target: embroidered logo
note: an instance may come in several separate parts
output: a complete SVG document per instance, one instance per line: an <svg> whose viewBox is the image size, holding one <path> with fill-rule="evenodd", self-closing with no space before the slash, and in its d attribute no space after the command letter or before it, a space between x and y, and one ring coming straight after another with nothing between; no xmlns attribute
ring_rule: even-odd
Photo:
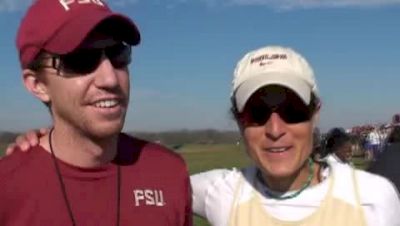
<svg viewBox="0 0 400 226"><path fill-rule="evenodd" d="M133 192L135 206L144 206L142 205L151 206L156 206L161 207L166 205L166 203L164 200L164 195L162 190L148 189L134 189Z"/></svg>
<svg viewBox="0 0 400 226"><path fill-rule="evenodd" d="M262 55L255 57L250 60L250 64L258 63L260 67L261 66L268 65L273 63L274 60L287 60L287 58L288 58L286 54L265 54L263 55Z"/></svg>
<svg viewBox="0 0 400 226"><path fill-rule="evenodd" d="M75 4L73 3L80 4L95 4L101 6L105 6L105 4L101 1L103 0L59 0L60 4L63 6L66 11L70 10L70 5Z"/></svg>

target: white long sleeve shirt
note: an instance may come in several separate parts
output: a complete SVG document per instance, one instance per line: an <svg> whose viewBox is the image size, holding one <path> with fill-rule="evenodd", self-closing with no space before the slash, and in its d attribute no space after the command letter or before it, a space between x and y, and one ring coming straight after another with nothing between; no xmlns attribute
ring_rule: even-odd
<svg viewBox="0 0 400 226"><path fill-rule="evenodd" d="M243 170L234 169L230 170L225 169L213 170L191 176L191 180L193 191L193 210L196 214L206 218L213 226L228 226L234 195L238 180L242 176L248 179L242 192L239 201L245 201L249 199L252 189L257 188L261 188L265 185L259 181L251 182L255 175L255 167L249 167ZM356 180L359 190L360 201L368 226L400 226L400 200L397 192L393 185L386 179L380 176L363 171L357 170L355 172ZM299 196L285 200L278 200L270 198L267 195L263 196L262 203L266 212L281 220L294 221L302 219L310 215L317 210L327 194L328 188L328 183L325 178L320 184L310 187L302 192ZM343 164L331 164L323 173L329 177L333 169L335 173L335 184L333 194L336 198L343 200L351 204L355 205L354 190L350 183L352 172L350 166Z"/></svg>

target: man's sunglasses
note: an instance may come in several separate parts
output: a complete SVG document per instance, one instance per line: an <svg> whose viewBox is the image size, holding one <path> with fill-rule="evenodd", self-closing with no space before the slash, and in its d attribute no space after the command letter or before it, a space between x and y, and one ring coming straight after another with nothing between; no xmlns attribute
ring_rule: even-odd
<svg viewBox="0 0 400 226"><path fill-rule="evenodd" d="M265 101L262 97L255 98L251 98L246 105L242 113L238 114L240 119L245 125L253 126L257 126L264 125L269 119L274 112L278 114L282 120L289 124L294 124L309 121L312 117L317 107L312 104L307 105L295 94L288 94L284 100L278 104L272 106Z"/></svg>
<svg viewBox="0 0 400 226"><path fill-rule="evenodd" d="M113 45L108 47L102 48L85 48L79 49L71 53L63 55L53 55L49 57L44 57L41 59L48 58L52 59L51 65L43 65L41 64L35 66L38 68L52 68L56 69L59 74L61 72L69 74L88 74L94 71L98 67L102 60L103 54L110 61L114 68L119 69L125 68L131 61L131 46L122 42Z"/></svg>

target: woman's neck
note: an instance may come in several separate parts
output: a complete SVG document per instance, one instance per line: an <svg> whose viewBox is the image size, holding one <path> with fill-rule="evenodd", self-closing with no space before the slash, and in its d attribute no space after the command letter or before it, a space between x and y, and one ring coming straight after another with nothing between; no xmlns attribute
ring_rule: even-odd
<svg viewBox="0 0 400 226"><path fill-rule="evenodd" d="M295 191L300 189L309 182L307 180L311 180L309 185L314 185L319 183L319 176L318 176L321 166L317 163L311 164L312 170L310 170L310 166L307 160L304 165L297 172L290 176L286 177L281 177L277 178L272 176L267 175L266 173L262 173L262 178L266 184L268 188L274 191L278 192L282 192ZM310 172L312 174L310 179Z"/></svg>

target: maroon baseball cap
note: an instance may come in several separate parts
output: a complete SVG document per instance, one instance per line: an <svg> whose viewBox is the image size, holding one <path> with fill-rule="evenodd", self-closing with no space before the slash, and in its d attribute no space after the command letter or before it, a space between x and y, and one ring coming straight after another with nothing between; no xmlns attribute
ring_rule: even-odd
<svg viewBox="0 0 400 226"><path fill-rule="evenodd" d="M71 52L79 46L93 29L101 24L108 24L106 31L131 45L137 45L140 41L140 33L133 21L124 15L112 12L111 10L103 0L36 0L30 7L22 20L17 34L16 43L21 64L24 69L34 60L41 50L57 54L66 54Z"/></svg>

